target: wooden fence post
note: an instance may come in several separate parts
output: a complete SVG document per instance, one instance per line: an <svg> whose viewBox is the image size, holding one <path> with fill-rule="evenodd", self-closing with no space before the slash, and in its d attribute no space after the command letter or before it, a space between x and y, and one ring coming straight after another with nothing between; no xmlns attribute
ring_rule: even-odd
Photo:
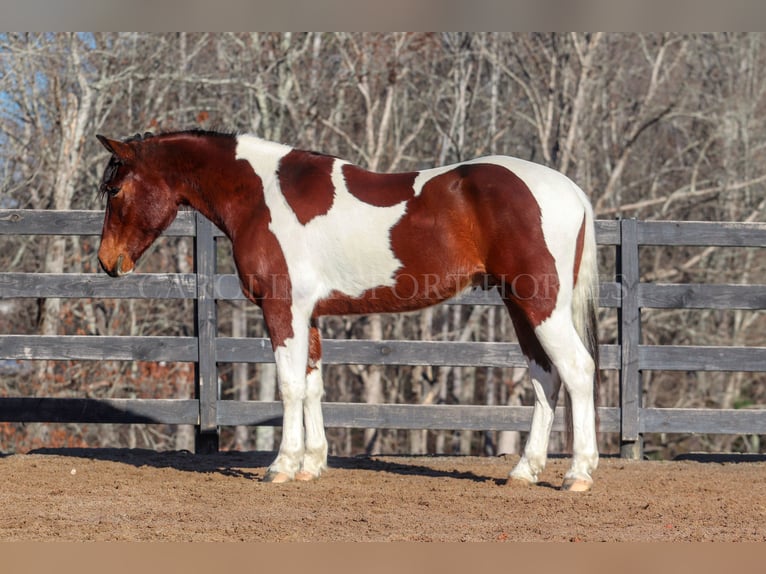
<svg viewBox="0 0 766 574"><path fill-rule="evenodd" d="M621 288L621 305L618 312L619 338L621 351L620 386L620 400L621 454L622 458L640 459L643 453L642 438L640 431L640 416L642 389L638 358L638 348L641 336L640 313L638 297L638 288L640 279L637 223L636 219L625 219L620 222L620 246L617 259L617 278Z"/></svg>
<svg viewBox="0 0 766 574"><path fill-rule="evenodd" d="M218 398L218 384L216 354L217 319L214 287L216 267L216 249L213 224L199 213L195 213L196 230L195 241L195 270L197 281L197 298L195 302L195 332L198 348L198 360L195 364L195 389L199 404L199 421L196 428L195 449L196 454L206 454L218 451L219 441L219 431L217 422Z"/></svg>

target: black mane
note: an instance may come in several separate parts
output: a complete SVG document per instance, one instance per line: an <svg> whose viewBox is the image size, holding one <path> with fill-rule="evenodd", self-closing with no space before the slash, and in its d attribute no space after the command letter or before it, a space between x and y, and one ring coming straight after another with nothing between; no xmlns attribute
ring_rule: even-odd
<svg viewBox="0 0 766 574"><path fill-rule="evenodd" d="M116 175L119 168L122 164L118 158L114 155L112 155L104 171L101 182L98 188L99 196L102 200L109 191L110 187L109 183Z"/></svg>
<svg viewBox="0 0 766 574"><path fill-rule="evenodd" d="M138 142L165 136L188 135L203 137L224 137L228 138L235 137L239 132L216 130L209 130L198 128L191 128L183 130L177 130L155 133L148 131L131 136L124 140L125 143Z"/></svg>
<svg viewBox="0 0 766 574"><path fill-rule="evenodd" d="M178 131L163 132L156 135L157 137L161 136L184 135L189 135L203 137L217 137L230 138L238 136L238 132L218 130L209 130L198 128L192 128ZM151 137L156 137L148 131L143 139L146 139L146 136Z"/></svg>

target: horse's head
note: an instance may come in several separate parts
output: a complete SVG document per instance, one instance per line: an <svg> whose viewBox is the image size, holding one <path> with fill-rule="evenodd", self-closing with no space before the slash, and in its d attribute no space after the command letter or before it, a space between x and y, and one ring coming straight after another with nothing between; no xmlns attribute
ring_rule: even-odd
<svg viewBox="0 0 766 574"><path fill-rule="evenodd" d="M179 204L172 184L168 182L167 171L158 167L158 154L152 138L145 139L139 136L123 141L112 140L99 135L98 140L113 154L105 169L99 189L107 200L98 258L103 269L111 276L122 276L133 271L136 261L173 220L177 213Z"/></svg>

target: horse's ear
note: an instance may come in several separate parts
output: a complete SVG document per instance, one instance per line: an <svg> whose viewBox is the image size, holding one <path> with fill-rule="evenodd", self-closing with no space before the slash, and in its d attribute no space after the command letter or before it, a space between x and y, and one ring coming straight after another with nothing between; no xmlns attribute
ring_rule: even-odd
<svg viewBox="0 0 766 574"><path fill-rule="evenodd" d="M96 135L97 138L105 148L121 160L128 160L134 158L135 154L131 144L107 138L101 135Z"/></svg>

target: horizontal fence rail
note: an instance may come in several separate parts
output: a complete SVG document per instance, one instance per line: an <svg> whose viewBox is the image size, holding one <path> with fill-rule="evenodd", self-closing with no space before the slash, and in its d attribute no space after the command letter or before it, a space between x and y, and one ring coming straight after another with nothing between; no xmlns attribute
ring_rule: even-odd
<svg viewBox="0 0 766 574"><path fill-rule="evenodd" d="M269 341L264 338L235 338L218 336L215 301L244 299L237 276L216 272L216 240L224 235L201 215L184 210L164 234L195 238L195 273L135 274L116 280L99 273L0 273L0 299L21 298L185 299L195 300L195 335L190 337L56 336L0 334L0 359L33 360L100 360L189 362L195 365L198 392L195 399L113 399L22 397L0 397L0 421L21 422L147 423L196 425L198 436L197 450L216 449L218 426L281 424L282 408L279 402L221 400L218 395L217 364L237 362L262 363L275 361ZM646 370L766 372L766 347L658 346L641 343L641 309L766 309L766 285L642 283L638 256L640 246L690 245L695 246L766 247L766 223L677 222L621 220L597 222L597 243L616 249L615 277L601 279L599 305L618 310L618 343L600 345L601 368L620 371L620 406L599 408L600 431L620 433L623 456L640 457L642 434L658 432L735 434L766 434L766 413L760 409L690 409L642 407L642 372ZM324 403L326 427L356 428L495 430L529 430L532 407L505 406ZM323 364L359 364L512 367L526 365L518 344L469 342L324 339ZM96 236L102 231L103 211L0 210L0 235L29 235ZM452 305L503 305L497 290L471 290L445 302ZM562 430L560 412L553 430Z"/></svg>

